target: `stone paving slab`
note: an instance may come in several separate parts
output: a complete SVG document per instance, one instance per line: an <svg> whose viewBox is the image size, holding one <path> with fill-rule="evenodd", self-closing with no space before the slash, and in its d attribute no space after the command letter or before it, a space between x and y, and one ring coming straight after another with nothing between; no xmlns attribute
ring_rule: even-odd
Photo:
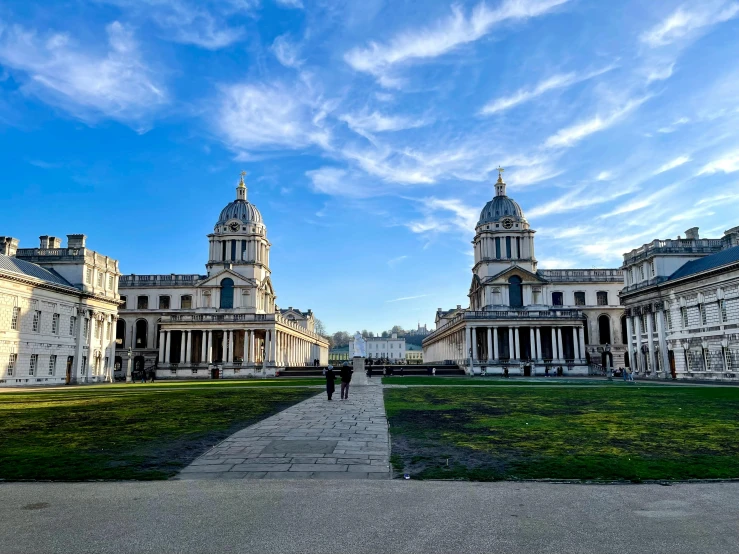
<svg viewBox="0 0 739 554"><path fill-rule="evenodd" d="M235 433L195 460L181 471L174 479L389 479L391 475L389 463L389 436L381 386L371 384L356 386L353 380L348 401L339 399L339 385L332 401L328 401L325 393L310 398L258 423Z"/></svg>

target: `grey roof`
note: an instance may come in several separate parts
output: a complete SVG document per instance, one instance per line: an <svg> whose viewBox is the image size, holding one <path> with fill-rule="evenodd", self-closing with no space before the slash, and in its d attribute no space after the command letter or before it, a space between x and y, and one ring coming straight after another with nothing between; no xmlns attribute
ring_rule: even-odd
<svg viewBox="0 0 739 554"><path fill-rule="evenodd" d="M38 265L14 257L10 257L0 254L0 269L9 272L32 277L54 284L73 288L75 287L57 273L51 270L46 269Z"/></svg>
<svg viewBox="0 0 739 554"><path fill-rule="evenodd" d="M668 281L674 280L717 268L732 263L739 262L739 245L699 259L688 262L673 273L668 279Z"/></svg>
<svg viewBox="0 0 739 554"><path fill-rule="evenodd" d="M521 207L514 200L504 195L496 196L486 204L482 211L477 225L499 221L505 217L510 217L521 220L525 219Z"/></svg>
<svg viewBox="0 0 739 554"><path fill-rule="evenodd" d="M238 219L245 223L262 223L262 216L258 209L252 204L245 200L237 199L228 204L222 211L219 217L217 224L222 224L233 219Z"/></svg>

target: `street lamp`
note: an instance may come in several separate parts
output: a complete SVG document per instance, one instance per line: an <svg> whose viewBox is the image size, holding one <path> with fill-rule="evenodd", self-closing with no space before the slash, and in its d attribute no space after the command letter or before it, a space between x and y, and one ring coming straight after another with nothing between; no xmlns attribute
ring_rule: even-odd
<svg viewBox="0 0 739 554"><path fill-rule="evenodd" d="M607 366L607 373L608 377L607 380L612 382L613 378L613 368L612 359L611 357L609 362L609 357L610 356L606 355L604 360ZM610 354L611 347L609 343L606 343L605 350L606 353Z"/></svg>
<svg viewBox="0 0 739 554"><path fill-rule="evenodd" d="M127 361L126 378L126 382L131 384L132 380L132 349L129 347L127 350Z"/></svg>

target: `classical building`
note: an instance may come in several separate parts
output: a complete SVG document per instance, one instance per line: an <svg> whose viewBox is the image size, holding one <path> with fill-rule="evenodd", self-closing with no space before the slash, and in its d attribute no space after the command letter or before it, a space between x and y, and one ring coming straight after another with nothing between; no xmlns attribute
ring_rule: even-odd
<svg viewBox="0 0 739 554"><path fill-rule="evenodd" d="M450 363L463 365L472 373L502 373L506 367L510 374L544 374L547 368L562 366L566 374L588 374L590 362L624 365L623 312L618 296L623 284L623 275L620 269L562 269L538 270L534 246L535 234L518 203L506 195L506 186L500 173L495 188L495 196L482 210L474 239L474 263L469 294L469 307L445 311L439 308L436 315L436 329L423 340L424 363Z"/></svg>
<svg viewBox="0 0 739 554"><path fill-rule="evenodd" d="M397 333L392 333L390 337L366 337L366 351L367 359L386 359L393 363L406 360L406 347L405 338L398 338ZM354 342L352 338L349 343L349 352L353 352Z"/></svg>
<svg viewBox="0 0 739 554"><path fill-rule="evenodd" d="M55 385L61 384L102 382L111 380L115 347L112 329L116 326L119 299L117 290L119 274L117 261L86 248L86 235L68 235L67 248L61 248L61 238L40 236L40 248L18 249L18 239L0 236L0 386Z"/></svg>
<svg viewBox="0 0 739 554"><path fill-rule="evenodd" d="M414 344L406 344L406 364L423 364L423 351L422 347Z"/></svg>
<svg viewBox="0 0 739 554"><path fill-rule="evenodd" d="M122 303L117 331L118 363L126 363L130 353L134 369L157 368L157 377L163 379L241 377L280 367L312 365L316 359L325 365L328 360L328 341L315 332L315 319L311 310L304 312L293 308L279 309L271 280L269 261L271 245L267 238L267 230L259 210L247 200L247 191L242 174L235 199L222 210L209 239L206 274L128 275L121 277L120 287Z"/></svg>
<svg viewBox="0 0 739 554"><path fill-rule="evenodd" d="M655 240L625 254L623 266L626 285L621 292L621 301L625 308L629 357L637 374L648 377L658 378L739 380L739 227L733 227L719 239L700 239L697 227L686 230L686 238Z"/></svg>

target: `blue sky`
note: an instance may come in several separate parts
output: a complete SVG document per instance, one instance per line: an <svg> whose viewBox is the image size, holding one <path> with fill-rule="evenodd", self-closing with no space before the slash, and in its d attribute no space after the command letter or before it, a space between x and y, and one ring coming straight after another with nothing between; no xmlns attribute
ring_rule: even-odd
<svg viewBox="0 0 739 554"><path fill-rule="evenodd" d="M486 2L343 0L74 0L49 2L7 0L0 5L0 149L3 234L20 237L22 247L36 246L40 234L87 233L90 247L120 260L123 273L203 273L209 233L222 207L232 199L240 170L248 170L249 199L261 209L272 245L272 271L279 305L313 309L331 331L433 323L435 309L467 304L474 225L485 202L494 195L495 166L504 165L509 194L521 204L536 234L539 267L619 267L622 253L655 238L670 238L697 224L703 236L718 236L738 223L739 183L739 2L724 0L691 1L497 0Z"/></svg>

